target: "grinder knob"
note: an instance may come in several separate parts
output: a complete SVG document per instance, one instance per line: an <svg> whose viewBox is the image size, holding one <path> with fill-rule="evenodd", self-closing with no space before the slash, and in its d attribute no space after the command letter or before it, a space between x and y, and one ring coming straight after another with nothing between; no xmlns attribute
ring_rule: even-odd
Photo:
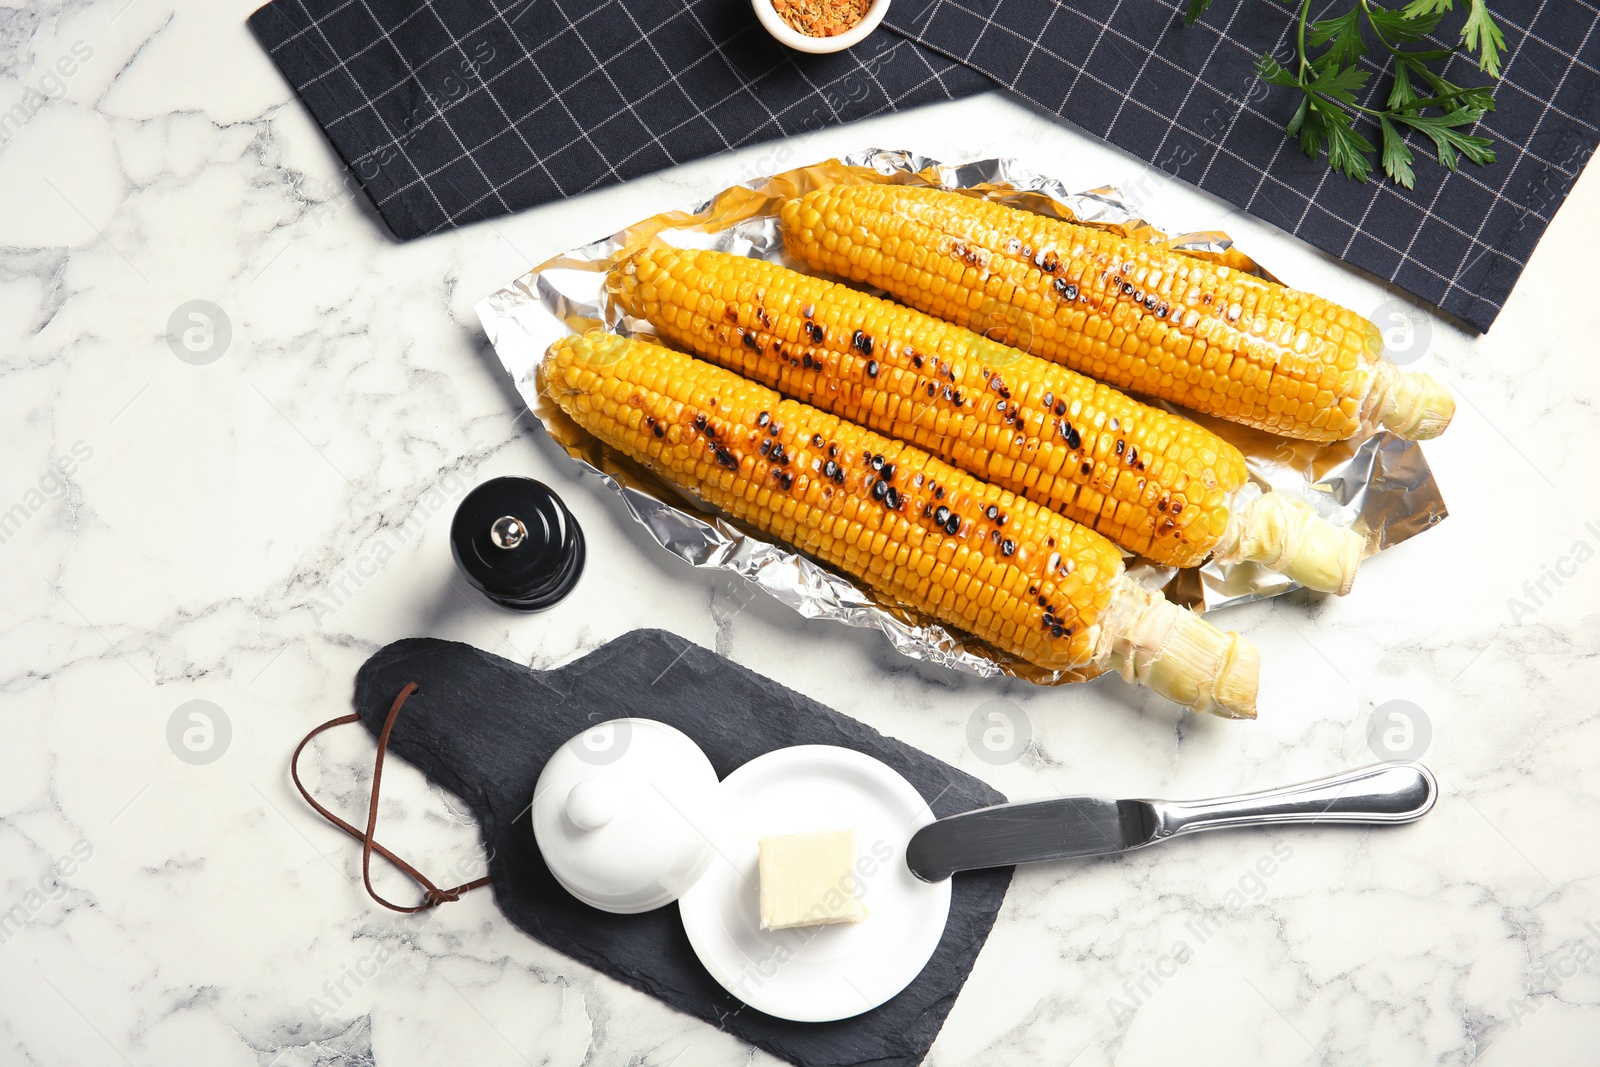
<svg viewBox="0 0 1600 1067"><path fill-rule="evenodd" d="M451 526L451 554L471 584L494 602L513 610L534 611L552 606L568 594L581 575L586 557L584 536L575 518L551 489L536 480L522 477L501 477L487 481L471 491L458 506Z"/></svg>

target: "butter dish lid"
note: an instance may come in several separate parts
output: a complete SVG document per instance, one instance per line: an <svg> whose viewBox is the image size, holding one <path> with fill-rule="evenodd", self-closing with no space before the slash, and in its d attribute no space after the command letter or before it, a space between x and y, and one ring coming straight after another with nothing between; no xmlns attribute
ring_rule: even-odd
<svg viewBox="0 0 1600 1067"><path fill-rule="evenodd" d="M639 718L621 718L601 723L569 740L550 759L539 777L530 814L540 853L559 882L577 898L603 911L628 914L651 910L676 900L704 873L711 860L717 813L718 776L703 752L686 734L662 722Z"/></svg>

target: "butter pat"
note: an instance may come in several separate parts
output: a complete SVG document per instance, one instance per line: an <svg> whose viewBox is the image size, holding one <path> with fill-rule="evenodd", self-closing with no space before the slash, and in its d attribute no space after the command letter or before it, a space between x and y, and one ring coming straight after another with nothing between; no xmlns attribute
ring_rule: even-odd
<svg viewBox="0 0 1600 1067"><path fill-rule="evenodd" d="M839 830L764 837L759 844L759 883L762 930L779 930L816 925L860 922L867 916L861 898L866 885L855 869L857 858L854 830Z"/></svg>

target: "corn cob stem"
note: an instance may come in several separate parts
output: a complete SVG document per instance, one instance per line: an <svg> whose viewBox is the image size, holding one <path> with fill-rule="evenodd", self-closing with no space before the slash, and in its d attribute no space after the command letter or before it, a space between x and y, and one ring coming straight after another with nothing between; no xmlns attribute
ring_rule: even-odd
<svg viewBox="0 0 1600 1067"><path fill-rule="evenodd" d="M1285 575L1308 589L1345 595L1351 590L1366 541L1352 531L1329 524L1304 503L1273 493L1259 494L1250 486L1248 492L1237 495L1228 530L1213 556L1219 563L1254 562Z"/></svg>
<svg viewBox="0 0 1600 1067"><path fill-rule="evenodd" d="M1121 575L1103 635L1106 645L1102 654L1107 665L1127 681L1139 683L1180 705L1229 718L1254 718L1260 665L1258 649L1235 633L1224 633L1195 615L1138 586L1127 574Z"/></svg>
<svg viewBox="0 0 1600 1067"><path fill-rule="evenodd" d="M884 437L777 394L732 373L658 346L596 331L553 344L540 368L541 386L580 426L704 501L834 566L894 601L963 630L1012 655L1054 671L1125 664L1124 674L1219 714L1247 715L1253 711L1254 689L1235 675L1255 662L1207 623L1123 582L1120 553L1092 530L966 474L909 445Z"/></svg>
<svg viewBox="0 0 1600 1067"><path fill-rule="evenodd" d="M787 250L813 268L883 288L911 306L1033 352L1109 384L1284 436L1313 441L1346 440L1360 431L1364 406L1398 434L1436 435L1448 421L1453 408L1443 387L1423 374L1392 374L1377 359L1382 337L1372 323L1336 304L1230 268L1143 242L943 190L911 186L867 184L826 187L787 202L781 210Z"/></svg>
<svg viewBox="0 0 1600 1067"><path fill-rule="evenodd" d="M1362 421L1372 425L1380 425L1405 439L1418 441L1431 439L1441 434L1453 418L1455 407L1453 396L1436 380L1424 373L1407 371L1387 362L1371 363L1372 379L1361 409Z"/></svg>

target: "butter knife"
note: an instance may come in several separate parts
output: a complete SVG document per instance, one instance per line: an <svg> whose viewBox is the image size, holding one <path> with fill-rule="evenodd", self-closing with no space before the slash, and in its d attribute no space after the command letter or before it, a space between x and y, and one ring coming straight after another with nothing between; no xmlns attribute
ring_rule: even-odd
<svg viewBox="0 0 1600 1067"><path fill-rule="evenodd" d="M1029 862L1125 852L1181 835L1211 829L1279 824L1394 824L1414 821L1432 809L1439 791L1434 777L1423 764L1395 760L1279 789L1199 801L1123 800L1078 796L998 805L940 819L918 830L907 845L906 862L913 873L923 881L938 882L958 871Z"/></svg>

